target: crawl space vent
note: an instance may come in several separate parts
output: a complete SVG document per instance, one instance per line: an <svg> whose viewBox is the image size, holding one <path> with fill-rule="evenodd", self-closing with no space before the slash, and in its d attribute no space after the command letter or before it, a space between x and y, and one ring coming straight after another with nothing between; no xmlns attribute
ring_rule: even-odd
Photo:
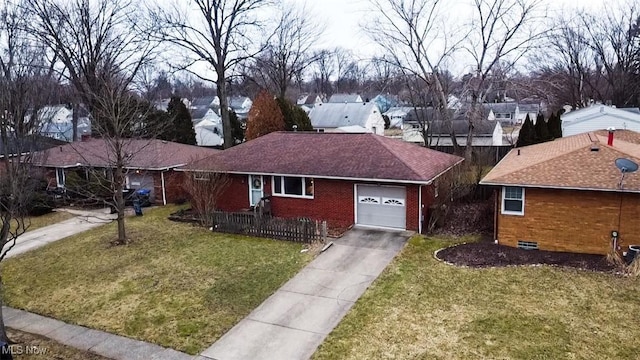
<svg viewBox="0 0 640 360"><path fill-rule="evenodd" d="M527 250L537 250L538 248L538 244L537 242L525 241L518 241L518 248L519 248Z"/></svg>

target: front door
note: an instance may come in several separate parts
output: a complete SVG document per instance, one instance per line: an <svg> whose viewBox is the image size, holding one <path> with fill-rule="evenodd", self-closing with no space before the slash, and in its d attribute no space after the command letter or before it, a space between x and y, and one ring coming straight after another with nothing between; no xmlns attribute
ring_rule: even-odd
<svg viewBox="0 0 640 360"><path fill-rule="evenodd" d="M263 190L264 192L264 186L263 179L262 175L249 175L249 186L250 206L254 206L258 204L264 195Z"/></svg>

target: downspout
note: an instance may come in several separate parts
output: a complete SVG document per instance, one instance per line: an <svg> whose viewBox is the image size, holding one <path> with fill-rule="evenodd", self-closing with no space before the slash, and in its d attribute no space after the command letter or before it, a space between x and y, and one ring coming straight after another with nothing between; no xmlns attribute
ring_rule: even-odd
<svg viewBox="0 0 640 360"><path fill-rule="evenodd" d="M423 220L423 215L422 196L422 189L424 185L422 184L420 185L419 186L419 234L422 234Z"/></svg>
<svg viewBox="0 0 640 360"><path fill-rule="evenodd" d="M164 172L169 171L167 170L162 170L161 173L161 183L162 193L163 205L167 205L166 197L165 182L164 176Z"/></svg>

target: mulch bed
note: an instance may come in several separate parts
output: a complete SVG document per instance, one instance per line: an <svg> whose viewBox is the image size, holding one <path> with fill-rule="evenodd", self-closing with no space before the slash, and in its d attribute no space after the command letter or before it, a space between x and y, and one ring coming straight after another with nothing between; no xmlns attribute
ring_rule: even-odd
<svg viewBox="0 0 640 360"><path fill-rule="evenodd" d="M605 256L599 255L544 251L540 250L526 250L497 244L487 241L481 241L481 242L462 244L440 250L437 254L438 258L452 264L479 268L486 267L500 267L518 265L526 265L543 264L566 267L570 267L603 272L612 272L616 270L615 267L608 263Z"/></svg>

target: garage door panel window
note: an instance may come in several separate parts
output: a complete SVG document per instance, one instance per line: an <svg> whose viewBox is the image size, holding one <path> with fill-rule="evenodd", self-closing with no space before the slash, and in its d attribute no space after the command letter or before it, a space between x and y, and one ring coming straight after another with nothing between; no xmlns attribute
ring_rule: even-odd
<svg viewBox="0 0 640 360"><path fill-rule="evenodd" d="M313 178L277 176L274 176L272 180L273 182L273 196L294 197L313 198L314 190Z"/></svg>
<svg viewBox="0 0 640 360"><path fill-rule="evenodd" d="M383 197L382 200L382 201L384 205L399 206L405 206L404 199L396 198L387 198Z"/></svg>
<svg viewBox="0 0 640 360"><path fill-rule="evenodd" d="M380 199L378 197L364 196L359 196L359 203L365 203L378 204L380 203Z"/></svg>
<svg viewBox="0 0 640 360"><path fill-rule="evenodd" d="M502 214L513 215L524 215L524 199L525 195L524 188L518 187L503 187L502 194Z"/></svg>

